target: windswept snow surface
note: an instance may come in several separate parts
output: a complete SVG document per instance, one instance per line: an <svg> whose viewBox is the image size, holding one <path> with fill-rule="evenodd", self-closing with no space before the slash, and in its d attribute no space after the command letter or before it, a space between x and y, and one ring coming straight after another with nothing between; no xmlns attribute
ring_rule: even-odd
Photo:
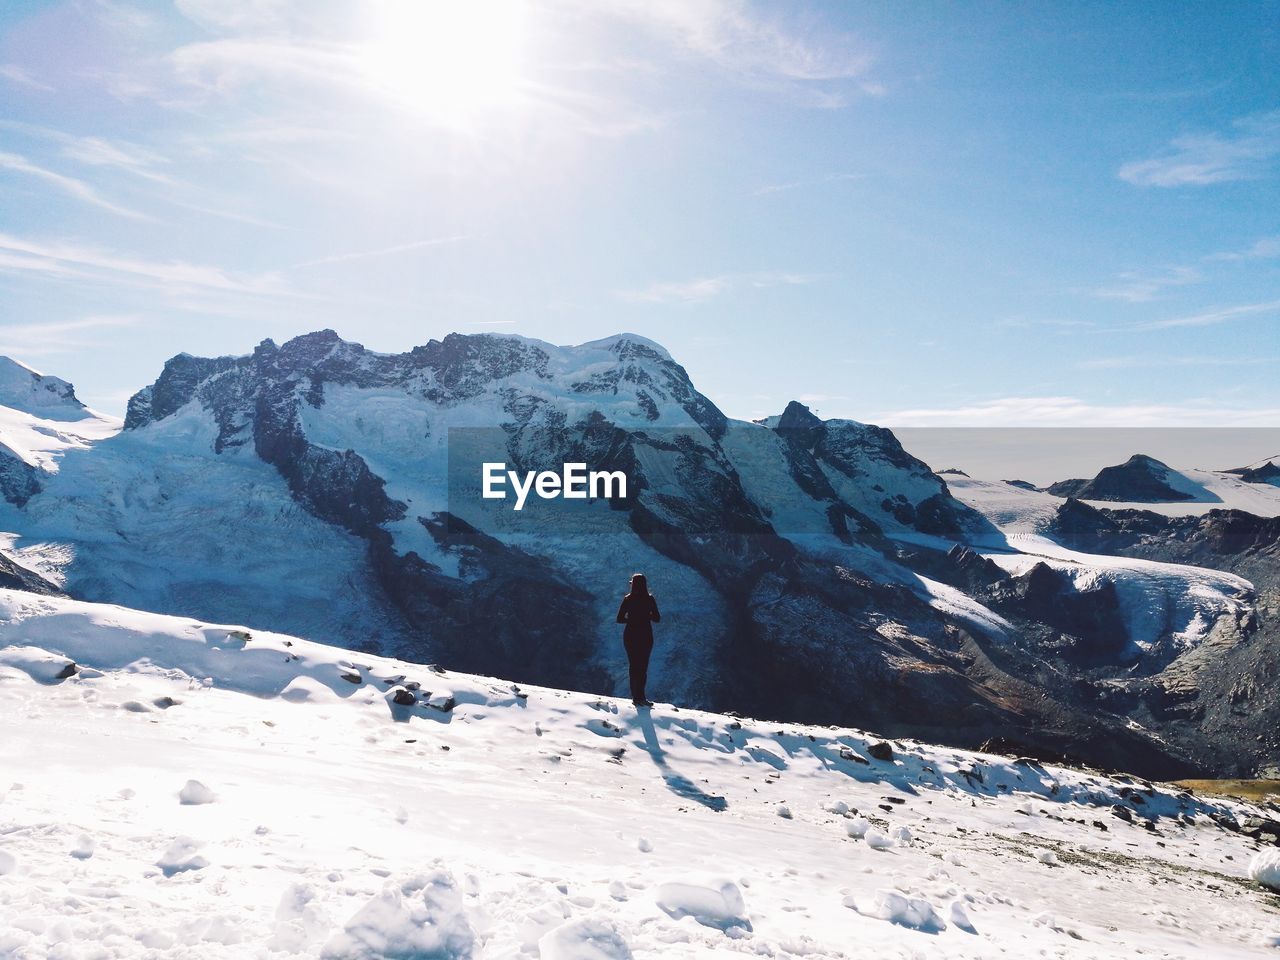
<svg viewBox="0 0 1280 960"><path fill-rule="evenodd" d="M893 761L874 760L864 733L735 719L662 705L639 714L628 704L355 654L278 634L0 590L0 957L327 957L539 957L557 960L663 957L1268 957L1280 932L1278 901L1248 876L1257 845L1214 821L1253 812L1246 805L1200 800L1166 787L907 742L895 744Z"/></svg>

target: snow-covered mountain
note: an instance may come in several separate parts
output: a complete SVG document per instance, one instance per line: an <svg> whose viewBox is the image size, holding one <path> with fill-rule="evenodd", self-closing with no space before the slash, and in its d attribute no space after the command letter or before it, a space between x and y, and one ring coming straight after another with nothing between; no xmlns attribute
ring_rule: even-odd
<svg viewBox="0 0 1280 960"><path fill-rule="evenodd" d="M0 356L0 498L20 506L39 490L41 476L55 472L61 455L69 450L86 448L96 441L112 435L121 428L117 419L90 410L77 399L71 384L58 378L41 374L10 358Z"/></svg>
<svg viewBox="0 0 1280 960"><path fill-rule="evenodd" d="M1156 459L1140 454L1136 454L1124 463L1103 468L1093 479L1070 479L1051 484L1043 490L1057 497L1072 498L1118 508L1130 507L1156 510L1173 515L1193 515L1217 508L1245 510L1263 516L1280 515L1280 487L1273 482L1280 476L1280 469L1271 464L1251 470L1241 469L1215 471L1199 469L1176 470Z"/></svg>
<svg viewBox="0 0 1280 960"><path fill-rule="evenodd" d="M906 741L886 742L860 731L738 718L660 704L644 712L607 698L534 687L330 647L275 633L0 589L0 955L8 957L270 957L600 960L708 957L1099 957L1240 958L1271 956L1280 941L1280 915L1264 883L1280 886L1277 810L1194 796L1172 785Z"/></svg>
<svg viewBox="0 0 1280 960"><path fill-rule="evenodd" d="M1152 716L1115 691L1117 680L1149 683L1223 636L1248 644L1262 621L1250 574L1200 568L1211 556L1175 565L1070 550L1049 531L1024 540L1022 500L1012 524L986 501L967 502L884 429L851 421L820 420L798 402L758 424L729 419L693 386L683 368L659 345L629 333L569 348L514 336L450 336L402 354L378 354L324 330L233 358L176 357L131 401L122 431L51 450L31 494L0 509L13 558L76 597L287 631L321 641L535 683L606 693L622 690L626 669L612 617L630 572L644 569L663 603L664 618L651 676L653 689L689 705L808 722L853 724L971 747L995 737L1046 756L1071 755L1151 774L1252 770L1275 750L1265 735L1253 753L1222 749L1181 716ZM628 498L517 513L478 496L478 473L459 483L466 440L524 471L578 459L631 476Z"/></svg>

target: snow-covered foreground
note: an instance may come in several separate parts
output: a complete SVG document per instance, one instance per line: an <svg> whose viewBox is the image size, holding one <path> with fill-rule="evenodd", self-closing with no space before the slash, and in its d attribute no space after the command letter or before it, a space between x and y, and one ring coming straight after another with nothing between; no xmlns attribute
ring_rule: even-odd
<svg viewBox="0 0 1280 960"><path fill-rule="evenodd" d="M660 706L639 714L631 705L359 655L279 635L0 590L0 957L536 957L581 960L635 956L996 957L1273 956L1280 941L1280 899L1247 878L1256 845L1213 821L1254 812L1244 805L1199 800L1170 788L912 743L893 744L893 759L877 759L863 733L732 718Z"/></svg>

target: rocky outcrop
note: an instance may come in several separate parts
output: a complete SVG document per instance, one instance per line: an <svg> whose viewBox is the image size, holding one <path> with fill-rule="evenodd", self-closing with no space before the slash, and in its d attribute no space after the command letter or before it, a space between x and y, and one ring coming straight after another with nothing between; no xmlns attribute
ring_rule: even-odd
<svg viewBox="0 0 1280 960"><path fill-rule="evenodd" d="M1168 466L1149 456L1137 454L1122 464L1103 468L1093 479L1060 481L1046 488L1046 492L1059 496L1098 501L1113 501L1137 503L1177 502L1197 499L1196 494L1172 486L1169 479L1176 474Z"/></svg>
<svg viewBox="0 0 1280 960"><path fill-rule="evenodd" d="M791 401L780 416L766 421L786 443L792 473L800 487L815 498L841 504L848 518L869 518L872 527L890 521L922 532L943 536L960 536L964 530L984 523L979 516L952 497L944 481L925 464L905 451L891 430L850 420L821 420L799 401Z"/></svg>
<svg viewBox="0 0 1280 960"><path fill-rule="evenodd" d="M53 596L65 596L64 592L55 584L37 573L21 565L6 555L0 553L0 587Z"/></svg>
<svg viewBox="0 0 1280 960"><path fill-rule="evenodd" d="M565 578L549 560L507 545L471 527L458 518L445 515L422 521L432 538L461 557L458 576L449 576L412 553L398 554L385 533L372 539L372 557L382 583L409 620L420 628L420 649L406 653L436 657L461 671L508 676L532 683L591 691L608 690L607 675L595 661L596 616L591 595Z"/></svg>
<svg viewBox="0 0 1280 960"><path fill-rule="evenodd" d="M1236 468L1224 471L1238 476L1247 483L1259 483L1280 484L1280 466L1270 460L1260 466L1243 468Z"/></svg>
<svg viewBox="0 0 1280 960"><path fill-rule="evenodd" d="M1015 612L1025 619L1048 626L1058 632L1055 641L1061 656L1083 664L1115 662L1127 654L1131 657L1138 651L1131 649L1114 584L1107 580L1099 580L1085 589L1078 589L1067 575L1040 561L1023 574L995 583L989 591L994 609L1003 612Z"/></svg>
<svg viewBox="0 0 1280 960"><path fill-rule="evenodd" d="M0 495L9 502L22 507L40 489L39 470L27 463L5 445L0 443Z"/></svg>

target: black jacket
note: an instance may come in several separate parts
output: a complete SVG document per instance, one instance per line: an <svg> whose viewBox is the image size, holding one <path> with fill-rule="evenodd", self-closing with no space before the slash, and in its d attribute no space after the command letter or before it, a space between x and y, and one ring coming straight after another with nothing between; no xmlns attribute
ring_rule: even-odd
<svg viewBox="0 0 1280 960"><path fill-rule="evenodd" d="M661 618L656 599L653 595L635 596L628 594L623 597L616 618L617 622L625 624L624 639L647 639L652 642L652 622L660 622Z"/></svg>

